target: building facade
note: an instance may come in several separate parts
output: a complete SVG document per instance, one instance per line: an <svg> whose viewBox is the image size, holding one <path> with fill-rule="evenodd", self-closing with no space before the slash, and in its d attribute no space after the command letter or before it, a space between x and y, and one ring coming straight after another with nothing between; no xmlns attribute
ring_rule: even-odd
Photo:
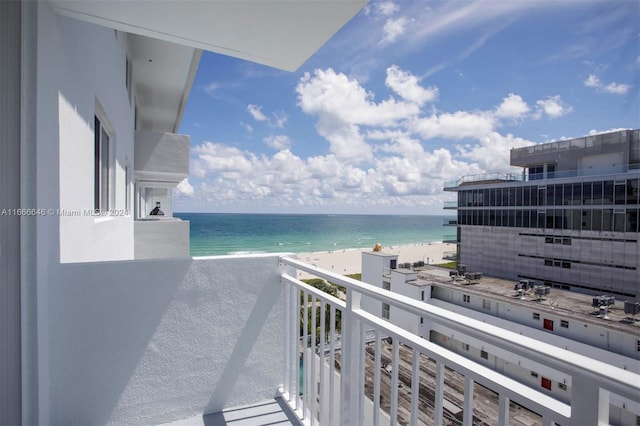
<svg viewBox="0 0 640 426"><path fill-rule="evenodd" d="M171 191L188 173L190 137L177 134L203 49L291 71L296 69L364 6L365 0L333 2L178 2L50 1L0 1L0 286L0 424L158 424L235 405L272 395L281 381L278 361L269 366L258 360L268 358L246 350L241 357L231 355L238 342L249 342L276 360L282 359L279 316L267 311L248 337L241 333L254 303L246 301L271 285L273 298L255 303L269 309L282 305L277 286L277 257L254 259L255 276L239 279L242 259L193 260L189 256L189 224L172 219ZM241 301L232 285L240 279L249 284ZM261 373L239 378L241 369L253 369ZM214 312L217 319L202 338ZM222 306L234 307L223 315Z"/></svg>
<svg viewBox="0 0 640 426"><path fill-rule="evenodd" d="M511 165L524 168L521 174L491 174L465 177L445 185L445 190L457 192L457 202L448 207L457 209L456 236L458 262L467 266L469 270L481 271L488 275L510 279L529 279L557 288L591 294L608 294L623 299L640 299L640 250L639 246L640 172L640 130L625 130L511 150Z"/></svg>

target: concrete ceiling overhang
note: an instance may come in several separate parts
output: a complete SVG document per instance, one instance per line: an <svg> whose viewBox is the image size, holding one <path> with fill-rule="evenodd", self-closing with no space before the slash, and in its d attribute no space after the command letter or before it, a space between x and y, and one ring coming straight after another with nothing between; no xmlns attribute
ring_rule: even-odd
<svg viewBox="0 0 640 426"><path fill-rule="evenodd" d="M128 57L132 67L132 77L135 97L137 129L142 130L161 132L177 133L180 123L198 66L202 51L197 49L133 34L127 34Z"/></svg>
<svg viewBox="0 0 640 426"><path fill-rule="evenodd" d="M288 71L295 71L366 4L368 0L218 0L214 1L170 0L163 1L123 0L99 0L89 1L49 0L57 13L123 31L248 60Z"/></svg>

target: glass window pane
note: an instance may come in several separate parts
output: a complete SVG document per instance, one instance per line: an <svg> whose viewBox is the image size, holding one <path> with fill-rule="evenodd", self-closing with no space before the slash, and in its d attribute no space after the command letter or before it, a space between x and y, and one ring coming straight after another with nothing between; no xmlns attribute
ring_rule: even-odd
<svg viewBox="0 0 640 426"><path fill-rule="evenodd" d="M596 208L592 210L592 230L595 231L601 231L602 229L602 210Z"/></svg>
<svg viewBox="0 0 640 426"><path fill-rule="evenodd" d="M581 221L581 229L584 230L591 230L591 209L582 209L581 212L582 216Z"/></svg>
<svg viewBox="0 0 640 426"><path fill-rule="evenodd" d="M603 209L602 214L602 230L605 231L612 231L613 229L613 210L611 209Z"/></svg>
<svg viewBox="0 0 640 426"><path fill-rule="evenodd" d="M592 203L592 183L590 182L584 182L582 185L582 205L591 205Z"/></svg>
<svg viewBox="0 0 640 426"><path fill-rule="evenodd" d="M601 205L603 200L603 182L599 181L600 182L593 182L593 194L592 198L594 206L595 205Z"/></svg>
<svg viewBox="0 0 640 426"><path fill-rule="evenodd" d="M614 188L613 181L605 181L604 184L602 200L602 204L605 205L613 204L614 200ZM623 194L623 198L624 200L624 196Z"/></svg>
<svg viewBox="0 0 640 426"><path fill-rule="evenodd" d="M614 211L614 231L617 232L624 232L625 230L625 221L626 215L623 213L615 213Z"/></svg>
<svg viewBox="0 0 640 426"><path fill-rule="evenodd" d="M573 186L572 193L572 200L571 205L581 205L582 203L582 184L579 183L571 185Z"/></svg>
<svg viewBox="0 0 640 426"><path fill-rule="evenodd" d="M627 200L627 204L638 204L639 199L639 195L640 179L628 179L627 182L626 188Z"/></svg>
<svg viewBox="0 0 640 426"><path fill-rule="evenodd" d="M615 186L614 199L614 203L617 204L625 204L626 202L626 186L623 182L622 184L616 184ZM606 190L607 188L605 186L605 193L606 195Z"/></svg>
<svg viewBox="0 0 640 426"><path fill-rule="evenodd" d="M553 222L554 216L553 209L547 209L546 212L546 217L545 228L550 229L551 229L554 227Z"/></svg>

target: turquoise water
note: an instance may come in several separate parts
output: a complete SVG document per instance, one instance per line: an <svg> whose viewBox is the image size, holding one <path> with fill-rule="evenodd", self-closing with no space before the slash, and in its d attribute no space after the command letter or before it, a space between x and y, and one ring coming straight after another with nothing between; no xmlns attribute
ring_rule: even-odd
<svg viewBox="0 0 640 426"><path fill-rule="evenodd" d="M407 216L385 215L318 215L242 214L178 213L174 216L190 221L190 252L192 256L220 255L242 253L308 252L355 248L372 248L377 242L385 246L443 241L444 234L449 230L443 227L443 220L454 216Z"/></svg>

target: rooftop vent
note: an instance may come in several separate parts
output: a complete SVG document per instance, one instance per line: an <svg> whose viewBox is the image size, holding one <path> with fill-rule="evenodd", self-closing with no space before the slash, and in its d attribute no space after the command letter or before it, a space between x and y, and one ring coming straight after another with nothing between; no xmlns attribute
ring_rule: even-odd
<svg viewBox="0 0 640 426"><path fill-rule="evenodd" d="M543 300L545 296L550 294L550 289L552 289L548 286L544 286L540 285L542 286L535 286L534 289L534 293L536 296L538 301L539 300Z"/></svg>
<svg viewBox="0 0 640 426"><path fill-rule="evenodd" d="M634 322L636 321L635 317L639 312L640 314L640 302L631 301L627 299L624 303L624 310L625 314L633 316L632 317L632 321Z"/></svg>

